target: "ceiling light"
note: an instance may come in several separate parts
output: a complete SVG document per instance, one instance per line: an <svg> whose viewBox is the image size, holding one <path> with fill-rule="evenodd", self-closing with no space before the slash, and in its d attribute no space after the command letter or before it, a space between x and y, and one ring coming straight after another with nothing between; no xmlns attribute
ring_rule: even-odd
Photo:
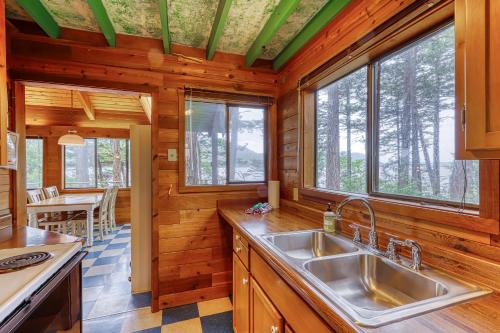
<svg viewBox="0 0 500 333"><path fill-rule="evenodd" d="M62 136L58 139L58 144L61 145L77 146L81 146L85 145L85 140L80 136L76 134L77 132L73 130L69 130L68 132L69 133Z"/></svg>

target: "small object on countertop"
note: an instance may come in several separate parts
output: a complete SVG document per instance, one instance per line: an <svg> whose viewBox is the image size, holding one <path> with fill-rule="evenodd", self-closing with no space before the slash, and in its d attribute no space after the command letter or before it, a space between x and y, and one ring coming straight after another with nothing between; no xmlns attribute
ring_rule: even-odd
<svg viewBox="0 0 500 333"><path fill-rule="evenodd" d="M336 216L336 214L332 211L331 207L331 203L328 203L328 207L324 213L324 217L323 226L325 232L327 232L331 233L335 232Z"/></svg>
<svg viewBox="0 0 500 333"><path fill-rule="evenodd" d="M250 208L245 210L245 213L248 214L265 214L271 211L272 210L272 206L268 203L267 202L265 203L258 203L254 205Z"/></svg>

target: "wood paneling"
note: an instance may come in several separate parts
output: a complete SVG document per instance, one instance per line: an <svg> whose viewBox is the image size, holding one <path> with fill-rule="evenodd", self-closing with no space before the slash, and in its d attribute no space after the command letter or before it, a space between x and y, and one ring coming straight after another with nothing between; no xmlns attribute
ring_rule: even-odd
<svg viewBox="0 0 500 333"><path fill-rule="evenodd" d="M0 0L0 166L4 166L7 165L7 143L8 115L8 89L7 84L8 80L7 73L7 40L5 0Z"/></svg>

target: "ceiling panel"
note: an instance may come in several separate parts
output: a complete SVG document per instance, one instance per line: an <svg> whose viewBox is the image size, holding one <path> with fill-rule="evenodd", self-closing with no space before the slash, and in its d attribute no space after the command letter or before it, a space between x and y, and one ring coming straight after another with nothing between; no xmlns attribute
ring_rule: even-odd
<svg viewBox="0 0 500 333"><path fill-rule="evenodd" d="M270 59L274 59L293 38L305 25L328 1L326 0L302 0L297 7L294 13L290 15L285 23L271 41L267 44L261 58Z"/></svg>
<svg viewBox="0 0 500 333"><path fill-rule="evenodd" d="M169 29L172 43L186 45L198 48L206 48L217 9L218 0L168 0L168 9Z"/></svg>
<svg viewBox="0 0 500 333"><path fill-rule="evenodd" d="M161 38L161 26L159 10L159 0L131 0L127 1L113 0L102 0L103 4L112 23L114 28L117 33L133 35L144 37Z"/></svg>
<svg viewBox="0 0 500 333"><path fill-rule="evenodd" d="M64 27L82 30L93 31L100 31L99 27L89 6L86 0L74 0L70 1L64 0L42 0L42 2L59 26Z"/></svg>
<svg viewBox="0 0 500 333"><path fill-rule="evenodd" d="M244 55L258 35L280 0L233 0L228 16L224 30L217 47L219 51Z"/></svg>

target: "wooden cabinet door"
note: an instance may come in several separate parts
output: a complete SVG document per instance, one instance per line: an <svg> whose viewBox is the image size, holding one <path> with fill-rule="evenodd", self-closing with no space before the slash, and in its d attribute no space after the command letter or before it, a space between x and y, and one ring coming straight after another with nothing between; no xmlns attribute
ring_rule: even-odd
<svg viewBox="0 0 500 333"><path fill-rule="evenodd" d="M233 324L235 333L249 333L249 315L250 311L249 294L249 273L236 254L233 253Z"/></svg>
<svg viewBox="0 0 500 333"><path fill-rule="evenodd" d="M292 329L291 329L289 325L285 325L285 333L294 333Z"/></svg>
<svg viewBox="0 0 500 333"><path fill-rule="evenodd" d="M481 158L500 158L500 60L500 0L455 0L456 61L457 127L457 137L462 139L465 135L464 145L465 149L464 155L460 153L460 142L457 143L458 157L465 157L467 151Z"/></svg>
<svg viewBox="0 0 500 333"><path fill-rule="evenodd" d="M284 321L282 317L254 279L251 279L250 292L250 328L252 333L280 333L284 332Z"/></svg>

